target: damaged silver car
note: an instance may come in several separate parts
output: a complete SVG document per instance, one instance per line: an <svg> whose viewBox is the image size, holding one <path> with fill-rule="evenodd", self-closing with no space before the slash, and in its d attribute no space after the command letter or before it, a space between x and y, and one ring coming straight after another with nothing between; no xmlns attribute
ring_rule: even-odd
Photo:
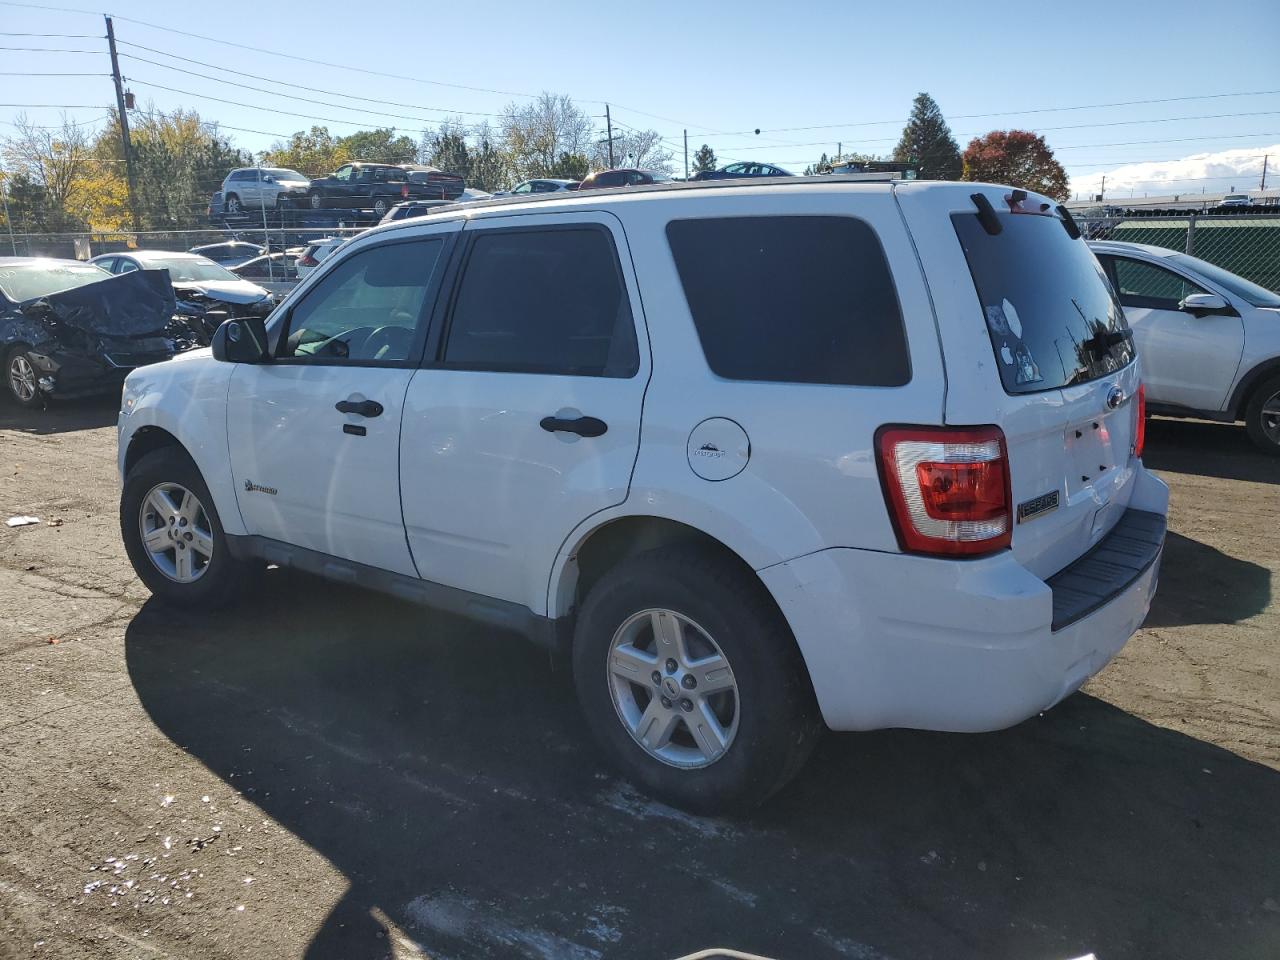
<svg viewBox="0 0 1280 960"><path fill-rule="evenodd" d="M266 316L274 305L274 300L267 290L230 272L227 268L201 255L180 252L131 250L126 252L102 254L89 261L117 275L140 270L167 270L174 289L179 314L198 323L206 337L211 337L223 320L249 316Z"/></svg>
<svg viewBox="0 0 1280 960"><path fill-rule="evenodd" d="M40 258L0 258L0 356L3 360L4 386L9 397L22 407L41 407L47 398L82 396L119 390L126 375L135 367L169 359L179 352L207 344L202 331L176 314L173 289L163 271L137 271L115 277L95 265L75 261Z"/></svg>

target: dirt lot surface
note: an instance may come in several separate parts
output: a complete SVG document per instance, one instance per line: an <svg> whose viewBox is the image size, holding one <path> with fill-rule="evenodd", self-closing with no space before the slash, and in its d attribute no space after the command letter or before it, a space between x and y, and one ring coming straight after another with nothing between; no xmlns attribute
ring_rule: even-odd
<svg viewBox="0 0 1280 960"><path fill-rule="evenodd" d="M1198 423L1153 422L1147 459L1173 486L1172 528L1159 592L1147 626L1088 688L1045 715L998 735L958 736L899 731L827 737L795 786L749 820L696 819L645 799L615 778L586 741L567 683L534 648L489 629L274 570L259 597L227 614L200 618L156 607L125 562L117 530L112 407L80 403L30 417L0 408L0 517L33 513L42 524L0 531L0 956L78 958L671 958L718 944L789 960L916 958L1209 958L1280 958L1280 603L1280 464L1253 453L1240 429Z"/></svg>

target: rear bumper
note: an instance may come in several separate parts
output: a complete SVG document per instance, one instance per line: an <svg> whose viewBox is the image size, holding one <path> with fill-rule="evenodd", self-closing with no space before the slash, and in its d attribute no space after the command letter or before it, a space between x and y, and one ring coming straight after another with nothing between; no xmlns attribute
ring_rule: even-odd
<svg viewBox="0 0 1280 960"><path fill-rule="evenodd" d="M1055 630L1055 588L1020 565L1009 550L980 560L959 561L850 549L831 549L767 568L759 573L789 621L804 656L826 724L837 731L902 727L976 733L1009 727L1058 703L1106 665L1144 621L1156 588L1167 506L1167 487L1140 467L1129 514L1140 512L1159 521L1148 555L1135 567L1117 576L1089 608L1073 607L1075 618L1062 619L1065 584L1058 584L1059 629ZM1075 570L1069 587L1079 590L1081 570ZM1106 537L1094 550L1106 550Z"/></svg>

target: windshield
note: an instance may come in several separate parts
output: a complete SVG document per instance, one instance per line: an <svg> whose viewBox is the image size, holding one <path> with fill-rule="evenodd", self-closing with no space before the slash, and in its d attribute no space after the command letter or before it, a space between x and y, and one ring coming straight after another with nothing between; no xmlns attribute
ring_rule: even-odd
<svg viewBox="0 0 1280 960"><path fill-rule="evenodd" d="M1083 239L1072 239L1057 216L1006 213L997 215L1001 230L996 236L987 233L976 214L953 214L953 224L965 254L984 313L987 329L1005 390L1012 394L1040 392L1097 379L1130 363L1135 355L1131 335L1122 311L1103 270Z"/></svg>
<svg viewBox="0 0 1280 960"><path fill-rule="evenodd" d="M239 279L224 267L210 260L203 258L176 258L171 260L151 260L144 264L145 269L168 269L172 282L180 282L235 281Z"/></svg>
<svg viewBox="0 0 1280 960"><path fill-rule="evenodd" d="M1190 255L1178 253L1168 259L1186 270L1204 277L1254 306L1261 307L1280 308L1280 295L1231 272Z"/></svg>
<svg viewBox="0 0 1280 960"><path fill-rule="evenodd" d="M261 171L263 176L270 176L280 180L294 180L296 181L309 180L306 176L294 170L283 168L265 168Z"/></svg>
<svg viewBox="0 0 1280 960"><path fill-rule="evenodd" d="M109 278L111 274L96 265L50 260L36 260L32 262L0 266L0 289L9 300L17 302L50 295Z"/></svg>

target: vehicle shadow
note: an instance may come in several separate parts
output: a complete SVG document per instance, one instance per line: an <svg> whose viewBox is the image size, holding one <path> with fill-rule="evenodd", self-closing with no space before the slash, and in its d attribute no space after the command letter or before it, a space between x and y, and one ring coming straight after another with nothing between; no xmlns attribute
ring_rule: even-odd
<svg viewBox="0 0 1280 960"><path fill-rule="evenodd" d="M1144 463L1151 470L1266 483L1280 483L1280 458L1269 456L1252 444L1243 425L1153 417L1147 421Z"/></svg>
<svg viewBox="0 0 1280 960"><path fill-rule="evenodd" d="M0 400L0 429L13 430L40 435L52 435L115 425L120 405L120 397L114 394L109 396L50 402L44 409L24 409L4 398Z"/></svg>
<svg viewBox="0 0 1280 960"><path fill-rule="evenodd" d="M1196 624L1232 624L1264 612L1271 600L1271 571L1264 566L1228 555L1210 546L1169 530L1161 562L1159 586L1144 627L1166 627Z"/></svg>
<svg viewBox="0 0 1280 960"><path fill-rule="evenodd" d="M801 779L754 816L734 820L690 816L648 799L617 780L588 742L565 677L550 670L545 655L512 635L294 574L269 570L263 594L224 615L182 615L148 602L126 631L127 666L139 698L159 729L334 865L351 883L344 898L318 925L307 958L385 956L395 930L449 958L675 957L717 945L783 958L1074 957L1096 949L1104 957L1202 956L1273 957L1279 940L1280 773L1082 695L1008 732L967 736L900 731L826 737Z"/></svg>

